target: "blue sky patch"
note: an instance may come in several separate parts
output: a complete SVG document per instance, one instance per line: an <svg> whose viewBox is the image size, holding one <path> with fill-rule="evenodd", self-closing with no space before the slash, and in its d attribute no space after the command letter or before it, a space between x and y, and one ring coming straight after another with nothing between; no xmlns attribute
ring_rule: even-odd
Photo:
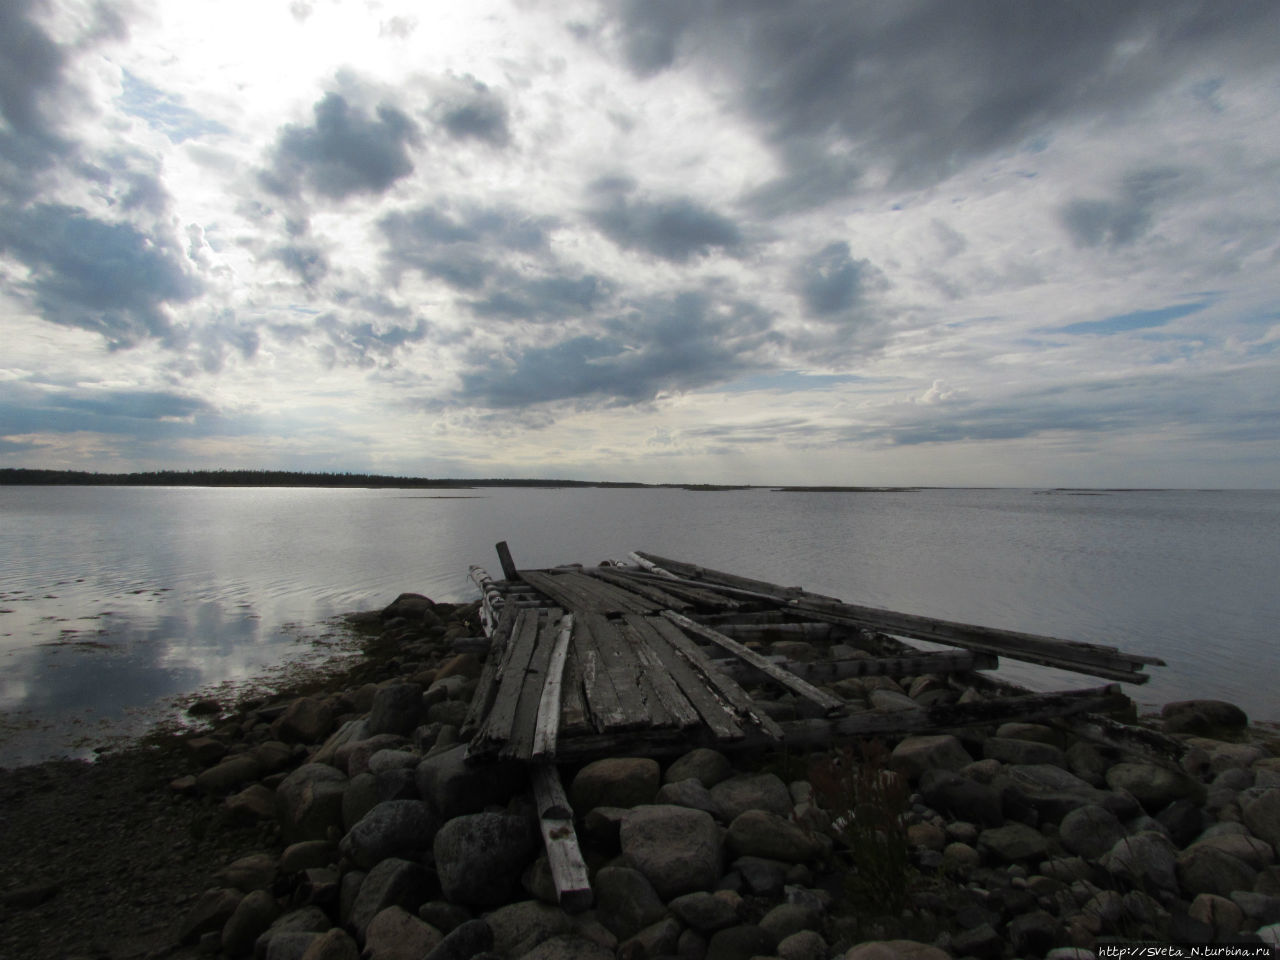
<svg viewBox="0 0 1280 960"><path fill-rule="evenodd" d="M118 99L125 112L143 120L151 127L160 131L174 144L208 134L222 134L230 132L223 125L206 119L196 112L184 106L173 96L139 79L128 71L123 72L123 92Z"/></svg>
<svg viewBox="0 0 1280 960"><path fill-rule="evenodd" d="M1193 303L1177 305L1150 310L1145 310L1107 317L1096 321L1083 321L1052 328L1048 328L1048 332L1073 334L1111 335L1124 332L1161 326L1174 320L1200 312L1210 305L1211 301L1201 301Z"/></svg>

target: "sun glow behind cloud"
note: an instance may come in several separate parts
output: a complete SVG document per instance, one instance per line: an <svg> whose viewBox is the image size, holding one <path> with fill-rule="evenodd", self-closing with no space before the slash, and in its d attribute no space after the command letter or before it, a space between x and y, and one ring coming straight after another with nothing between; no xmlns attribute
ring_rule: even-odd
<svg viewBox="0 0 1280 960"><path fill-rule="evenodd" d="M1072 8L992 3L822 4L756 9L721 3L532 5L513 1L425 8L412 2L154 3L109 16L102 7L17 2L0 99L0 312L9 344L0 377L0 464L115 469L224 466L717 482L1273 486L1280 482L1280 385L1276 345L1279 72L1266 48L1280 17L1269 4L1128 3L1073 20Z"/></svg>

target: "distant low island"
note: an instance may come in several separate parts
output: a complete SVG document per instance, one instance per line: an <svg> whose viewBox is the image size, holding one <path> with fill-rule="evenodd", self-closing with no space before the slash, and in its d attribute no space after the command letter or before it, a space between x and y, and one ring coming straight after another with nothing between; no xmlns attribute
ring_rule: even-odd
<svg viewBox="0 0 1280 960"><path fill-rule="evenodd" d="M234 469L116 473L28 468L0 468L0 485L187 486L210 487L302 487L325 488L452 489L469 489L481 487L670 489L712 492L754 489L767 489L773 492L916 492L919 487L733 485L696 483L647 483L631 481L597 481L514 478L432 478L391 476L365 473Z"/></svg>

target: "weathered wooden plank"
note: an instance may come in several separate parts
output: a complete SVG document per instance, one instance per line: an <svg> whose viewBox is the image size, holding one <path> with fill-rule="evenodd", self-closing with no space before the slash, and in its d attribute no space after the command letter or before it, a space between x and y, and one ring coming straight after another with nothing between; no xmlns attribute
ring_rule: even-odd
<svg viewBox="0 0 1280 960"><path fill-rule="evenodd" d="M676 628L663 619L641 617L634 627L646 641L647 649L653 653L711 733L712 740L738 740L745 734L730 705L708 686L707 680L692 664L678 654L661 631L668 629L678 634Z"/></svg>
<svg viewBox="0 0 1280 960"><path fill-rule="evenodd" d="M691 664L714 689L720 698L729 704L739 717L752 721L770 736L780 739L781 729L774 720L757 708L743 689L731 678L717 670L699 647L674 623L663 617L655 617L648 621L677 654Z"/></svg>
<svg viewBox="0 0 1280 960"><path fill-rule="evenodd" d="M584 613L580 615L587 624L602 656L602 661L612 680L618 704L624 717L622 726L629 727L653 726L656 722L661 723L663 718L654 716L652 705L646 703L641 694L638 682L640 665L632 648L618 636L616 623L597 613Z"/></svg>
<svg viewBox="0 0 1280 960"><path fill-rule="evenodd" d="M554 764L537 763L532 765L530 773L540 827L559 904L567 913L577 913L589 908L593 901L587 867L578 845L573 825L573 814Z"/></svg>
<svg viewBox="0 0 1280 960"><path fill-rule="evenodd" d="M690 634L706 639L738 657L768 676L771 680L818 705L829 713L845 711L846 705L844 701L815 687L800 677L776 665L766 658L712 628L701 625L674 611L664 611L663 616Z"/></svg>
<svg viewBox="0 0 1280 960"><path fill-rule="evenodd" d="M538 612L538 639L534 642L533 654L529 659L529 666L525 669L524 682L520 689L520 701L516 708L516 717L511 726L511 738L502 751L502 756L527 761L533 752L533 740L538 724L538 712L541 708L543 693L546 689L547 681L564 611L554 607Z"/></svg>
<svg viewBox="0 0 1280 960"><path fill-rule="evenodd" d="M656 699L673 724L680 727L694 726L700 722L699 714L686 697L650 645L650 634L645 628L645 618L631 615L626 617L621 628L623 639L631 645L641 665L641 680L647 699Z"/></svg>
<svg viewBox="0 0 1280 960"><path fill-rule="evenodd" d="M489 713L497 693L500 666L507 650L516 616L513 611L499 621L492 637L486 659L459 735L463 742L470 740Z"/></svg>
<svg viewBox="0 0 1280 960"><path fill-rule="evenodd" d="M523 571L522 575L526 581L561 605L579 612L612 613L643 613L652 611L655 607L654 603L638 595L621 589L577 571L569 571L552 574L546 571Z"/></svg>
<svg viewBox="0 0 1280 960"><path fill-rule="evenodd" d="M600 733L625 726L625 716L620 705L610 672L589 625L584 617L575 617L575 628L572 640L574 658L581 672L584 696L594 728Z"/></svg>
<svg viewBox="0 0 1280 960"><path fill-rule="evenodd" d="M685 599L699 607L729 611L737 609L742 605L737 601L716 590L706 589L689 581L682 580L671 575L663 576L640 571L635 568L618 567L614 569L630 580L655 586L664 591Z"/></svg>
<svg viewBox="0 0 1280 960"><path fill-rule="evenodd" d="M536 643L538 628L538 610L519 610L513 630L513 636L508 648L509 654L501 665L496 696L477 737L482 742L504 744L509 740L524 680L524 675Z"/></svg>
<svg viewBox="0 0 1280 960"><path fill-rule="evenodd" d="M531 752L531 757L536 760L548 759L554 756L562 712L562 693L565 669L574 619L572 614L568 614L559 619L554 646L551 652L537 712Z"/></svg>
<svg viewBox="0 0 1280 960"><path fill-rule="evenodd" d="M785 603L796 616L873 629L887 633L993 653L1015 659L1124 682L1145 683L1151 678L1141 671L1144 664L1164 665L1160 658L1124 653L1114 647L943 620L841 602L811 594L797 595L791 589L765 584L771 591L725 585L715 587L731 596ZM700 586L713 586L713 580L698 580Z"/></svg>
<svg viewBox="0 0 1280 960"><path fill-rule="evenodd" d="M809 592L799 587L786 587L766 581L758 580L681 561L661 557L652 553L636 551L632 556L665 570L690 579L711 582L772 595L782 600L803 598L842 602L837 598Z"/></svg>
<svg viewBox="0 0 1280 960"><path fill-rule="evenodd" d="M588 732L593 729L590 723L588 710L583 691L583 680L572 638L570 638L570 653L565 666L561 700L561 714L560 727L562 735L570 736Z"/></svg>
<svg viewBox="0 0 1280 960"><path fill-rule="evenodd" d="M966 651L923 653L913 656L880 658L825 660L804 662L775 657L768 658L779 666L810 682L830 682L851 677L870 676L887 676L894 677L949 673L996 669L999 665L999 658L991 654ZM739 681L756 678L762 675L746 662L732 659L713 659L713 663Z"/></svg>
<svg viewBox="0 0 1280 960"><path fill-rule="evenodd" d="M604 581L618 588L638 595L648 601L657 608L667 608L687 613L694 606L690 602L660 587L620 573L614 567L597 567L584 570L585 574Z"/></svg>
<svg viewBox="0 0 1280 960"><path fill-rule="evenodd" d="M502 541L494 545L498 555L505 580L516 581L520 579L520 575L512 557L509 547L506 541Z"/></svg>

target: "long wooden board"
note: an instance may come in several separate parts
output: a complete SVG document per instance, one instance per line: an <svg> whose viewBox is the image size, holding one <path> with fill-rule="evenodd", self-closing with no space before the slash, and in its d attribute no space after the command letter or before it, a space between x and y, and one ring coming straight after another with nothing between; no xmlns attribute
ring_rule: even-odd
<svg viewBox="0 0 1280 960"><path fill-rule="evenodd" d="M657 705L646 704L639 685L640 664L632 648L619 637L617 624L600 614L582 613L581 620L592 636L601 655L602 661L609 674L623 718L619 728L630 728L666 725L670 718L657 713Z"/></svg>
<svg viewBox="0 0 1280 960"><path fill-rule="evenodd" d="M710 641L743 660L778 684L821 707L829 713L843 712L847 705L840 698L819 689L797 675L780 667L761 655L713 629L699 624L680 614L670 611L664 611L663 615L688 633Z"/></svg>
<svg viewBox="0 0 1280 960"><path fill-rule="evenodd" d="M960 650L952 652L922 653L912 656L857 659L798 661L775 657L769 659L777 665L811 682L830 682L851 677L874 676L899 677L998 669L1000 659L992 654ZM759 672L743 661L725 658L712 660L714 664L740 681L760 676Z"/></svg>
<svg viewBox="0 0 1280 960"><path fill-rule="evenodd" d="M714 739L730 741L741 739L745 734L730 704L716 693L693 664L681 657L662 633L669 629L678 633L672 625L661 619L647 617L634 620L631 627L641 637L697 714Z"/></svg>
<svg viewBox="0 0 1280 960"><path fill-rule="evenodd" d="M698 586L719 588L732 596L750 596L787 604L794 613L811 619L863 627L887 633L1002 655L1010 658L1131 683L1145 683L1150 677L1141 672L1144 665L1164 665L1160 658L1124 653L1114 647L967 624L847 603L823 596L737 576L638 552L635 556L668 569L696 574Z"/></svg>
<svg viewBox="0 0 1280 960"><path fill-rule="evenodd" d="M771 737L777 739L781 737L781 729L774 720L756 706L742 688L730 677L719 671L700 648L674 623L664 617L655 617L647 620L677 654L691 665L715 691L717 695L735 711L739 719L753 723Z"/></svg>
<svg viewBox="0 0 1280 960"><path fill-rule="evenodd" d="M499 671L497 690L485 720L472 741L473 748L480 751L490 748L499 748L509 741L525 673L537 639L538 610L520 609L516 614L511 640L508 644Z"/></svg>
<svg viewBox="0 0 1280 960"><path fill-rule="evenodd" d="M659 703L673 725L683 728L694 726L700 722L699 714L672 677L655 650L651 647L650 634L646 631L644 618L632 615L625 618L619 627L622 638L632 647L641 666L641 681L646 700Z"/></svg>
<svg viewBox="0 0 1280 960"><path fill-rule="evenodd" d="M607 613L646 613L658 608L655 603L636 594L576 571L569 571L553 573L545 571L522 571L521 575L525 581L560 605L578 612Z"/></svg>

